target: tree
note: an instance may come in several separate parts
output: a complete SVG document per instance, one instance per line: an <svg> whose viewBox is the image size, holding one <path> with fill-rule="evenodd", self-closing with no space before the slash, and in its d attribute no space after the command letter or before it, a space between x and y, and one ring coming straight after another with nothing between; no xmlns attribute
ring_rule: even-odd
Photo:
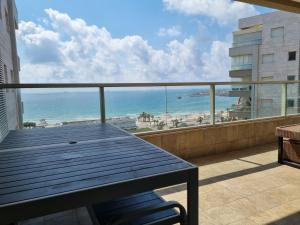
<svg viewBox="0 0 300 225"><path fill-rule="evenodd" d="M146 112L142 112L139 116L138 119L142 119L142 122L145 122L147 114Z"/></svg>
<svg viewBox="0 0 300 225"><path fill-rule="evenodd" d="M35 128L36 127L36 123L34 122L24 122L23 124L24 128Z"/></svg>
<svg viewBox="0 0 300 225"><path fill-rule="evenodd" d="M162 122L159 122L157 126L158 130L162 130L165 126L166 125L165 122L161 121Z"/></svg>
<svg viewBox="0 0 300 225"><path fill-rule="evenodd" d="M179 123L180 123L178 119L173 119L175 120L171 120L171 121L173 125L173 127L179 128L178 127Z"/></svg>

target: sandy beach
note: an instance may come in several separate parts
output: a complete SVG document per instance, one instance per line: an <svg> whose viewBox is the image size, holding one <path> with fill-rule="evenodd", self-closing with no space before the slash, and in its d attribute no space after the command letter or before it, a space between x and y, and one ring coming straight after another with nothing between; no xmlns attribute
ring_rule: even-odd
<svg viewBox="0 0 300 225"><path fill-rule="evenodd" d="M125 129L135 132L157 130L165 130L175 128L194 126L201 125L210 124L210 112L192 113L167 113L156 115L152 115L145 112L138 115L134 115L118 117L112 117L107 119L107 122L119 127ZM86 120L84 119L68 121L58 122L52 123L47 121L47 119L41 119L38 124L37 122L35 127L47 128L67 125L87 123L97 123L101 121L97 118L87 118ZM228 120L228 113L223 111L217 111L216 114L216 121L219 122Z"/></svg>

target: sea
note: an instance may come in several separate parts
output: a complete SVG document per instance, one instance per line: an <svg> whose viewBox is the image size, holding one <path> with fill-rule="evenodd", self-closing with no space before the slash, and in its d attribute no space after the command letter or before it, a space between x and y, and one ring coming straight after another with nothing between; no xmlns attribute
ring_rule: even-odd
<svg viewBox="0 0 300 225"><path fill-rule="evenodd" d="M133 117L137 116L143 112L149 113L153 115L160 115L164 113L184 114L195 113L202 113L209 112L210 108L210 95L202 94L209 91L202 88L201 89L191 88L187 89L169 88L157 88L147 89L143 89L127 90L126 89L120 90L109 89L105 91L106 118L124 117L128 116ZM44 118L49 124L53 124L68 121L75 121L99 119L100 115L99 92L95 89L90 91L80 90L63 90L49 91L45 90L36 92L21 92L24 112L23 117L25 122L38 122ZM237 103L237 98L225 96L216 96L216 111L224 111L233 105Z"/></svg>

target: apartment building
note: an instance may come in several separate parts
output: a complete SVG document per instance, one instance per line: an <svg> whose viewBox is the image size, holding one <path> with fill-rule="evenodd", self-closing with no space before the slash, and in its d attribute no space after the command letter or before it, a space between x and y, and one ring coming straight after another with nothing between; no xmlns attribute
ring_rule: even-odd
<svg viewBox="0 0 300 225"><path fill-rule="evenodd" d="M288 80L299 80L300 61L299 57L300 43L300 15L281 11L274 12L246 18L239 20L239 30L233 32L233 44L229 51L229 55L232 60L231 70L229 71L229 75L233 81L265 81ZM280 97L282 91L280 85L246 85L241 87L232 87L232 91L230 91L230 96L239 98L238 103L231 109L231 115L240 119L246 119L281 115L281 104ZM289 114L299 113L299 86L294 84L288 86L288 94L287 109Z"/></svg>
<svg viewBox="0 0 300 225"><path fill-rule="evenodd" d="M19 58L17 53L16 40L16 35L15 30L18 29L18 15L16 6L14 0L1 0L0 3L0 71L0 83L19 83L19 72L20 68L19 63ZM0 90L0 141L7 135L8 131L19 128L22 124L22 110L20 96L20 92L15 90L11 89L9 90Z"/></svg>

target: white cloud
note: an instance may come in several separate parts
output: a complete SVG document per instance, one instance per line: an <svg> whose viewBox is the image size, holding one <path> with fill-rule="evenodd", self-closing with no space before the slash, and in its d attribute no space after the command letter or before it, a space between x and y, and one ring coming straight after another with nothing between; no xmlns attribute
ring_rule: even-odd
<svg viewBox="0 0 300 225"><path fill-rule="evenodd" d="M181 31L180 27L176 26L171 26L173 27L165 28L160 28L160 29L157 34L159 34L157 35L163 37L165 36L174 37L179 36L181 35Z"/></svg>
<svg viewBox="0 0 300 225"><path fill-rule="evenodd" d="M254 6L244 3L234 1L230 0L163 0L164 3L167 9L173 11L177 11L181 13L188 15L198 15L207 16L218 22L218 24L224 25L229 23L236 22L239 18L243 17L252 16L258 14Z"/></svg>
<svg viewBox="0 0 300 225"><path fill-rule="evenodd" d="M88 25L83 19L72 19L67 15L51 9L45 10L48 16L47 21L47 26L39 25L32 22L21 22L18 34L19 45L24 53L21 69L21 82L28 82L146 82L159 82L166 81L170 82L183 81L203 81L224 80L228 78L228 44L220 42L213 42L210 52L204 53L199 50L199 44L194 37L187 38L181 42L176 40L169 42L165 49L155 49L145 40L139 36L128 36L121 38L113 38L109 32L104 28Z"/></svg>
<svg viewBox="0 0 300 225"><path fill-rule="evenodd" d="M228 53L230 46L230 44L225 42L215 41L214 41L209 52L205 53L202 54L202 56L201 60L203 63L203 69L202 67L203 74L203 78L206 80L219 80L220 76L222 77L225 73L224 68L226 68L227 70L227 75L228 73L228 68L230 67L230 58L228 57ZM230 77L226 77L224 80L229 78Z"/></svg>

